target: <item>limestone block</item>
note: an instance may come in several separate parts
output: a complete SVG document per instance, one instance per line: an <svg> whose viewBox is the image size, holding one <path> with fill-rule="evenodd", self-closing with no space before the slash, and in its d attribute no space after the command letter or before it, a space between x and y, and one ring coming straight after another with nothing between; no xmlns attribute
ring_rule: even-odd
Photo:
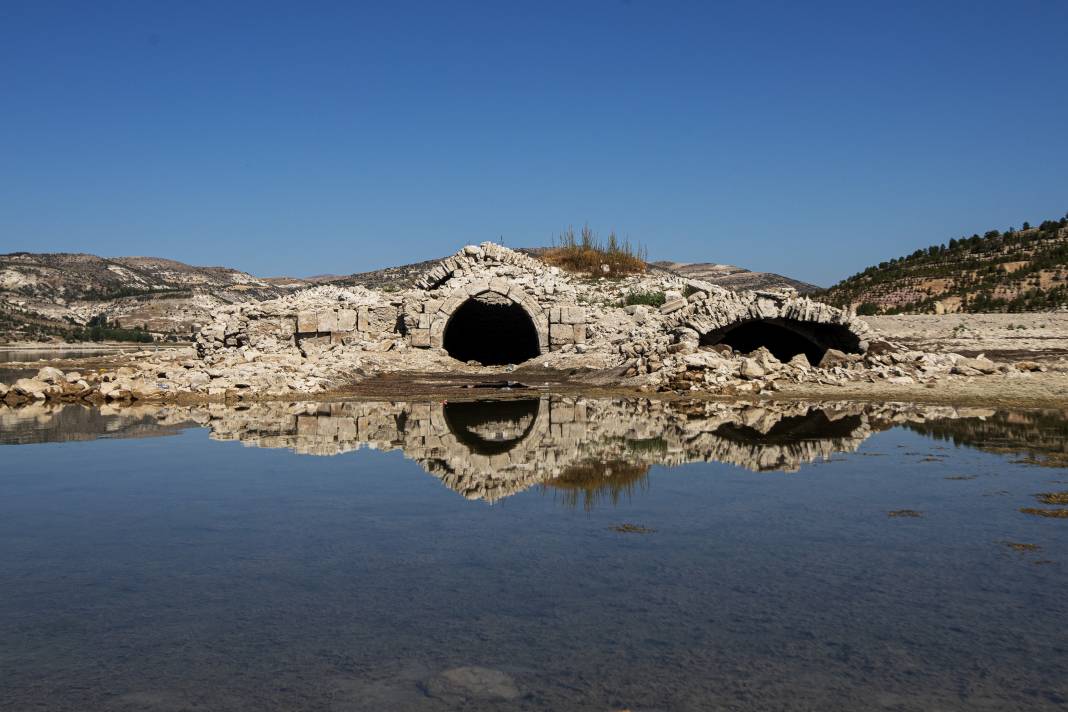
<svg viewBox="0 0 1068 712"><path fill-rule="evenodd" d="M551 307L549 310L549 318L550 324L557 324L561 322L561 307Z"/></svg>
<svg viewBox="0 0 1068 712"><path fill-rule="evenodd" d="M575 418L575 413L574 409L571 405L563 403L552 404L550 414L551 420L553 424L574 422Z"/></svg>
<svg viewBox="0 0 1068 712"><path fill-rule="evenodd" d="M292 316L283 316L279 318L279 336L283 339L290 339L298 330L297 323L297 319Z"/></svg>
<svg viewBox="0 0 1068 712"><path fill-rule="evenodd" d="M489 289L503 295L507 295L510 288L510 283L504 279L494 278L489 281Z"/></svg>
<svg viewBox="0 0 1068 712"><path fill-rule="evenodd" d="M688 303L686 299L682 298L678 298L667 302L659 308L662 314L669 314L685 307Z"/></svg>
<svg viewBox="0 0 1068 712"><path fill-rule="evenodd" d="M550 345L554 347L569 344L573 344L575 340L575 331L573 325L552 324L550 328Z"/></svg>
<svg viewBox="0 0 1068 712"><path fill-rule="evenodd" d="M357 313L357 317L356 330L362 332L366 332L370 331L369 308L366 306L359 306Z"/></svg>
<svg viewBox="0 0 1068 712"><path fill-rule="evenodd" d="M489 290L490 284L488 280L478 280L471 283L467 288L467 294L471 296L475 296Z"/></svg>
<svg viewBox="0 0 1068 712"><path fill-rule="evenodd" d="M302 311L297 314L297 331L301 333L311 333L318 330L318 317L316 313L311 311Z"/></svg>
<svg viewBox="0 0 1068 712"><path fill-rule="evenodd" d="M357 316L356 310L350 309L342 309L338 311L338 316L337 331L344 332L351 332L356 328Z"/></svg>
<svg viewBox="0 0 1068 712"><path fill-rule="evenodd" d="M586 335L587 327L583 322L582 324L573 324L573 339L575 344L586 344Z"/></svg>
<svg viewBox="0 0 1068 712"><path fill-rule="evenodd" d="M584 324L586 320L585 310L580 307L562 307L560 310L560 322L566 324Z"/></svg>
<svg viewBox="0 0 1068 712"><path fill-rule="evenodd" d="M356 440L357 436L357 431L356 422L351 418L344 418L339 420L338 425L338 439L342 441L349 441Z"/></svg>
<svg viewBox="0 0 1068 712"><path fill-rule="evenodd" d="M317 418L312 415L302 415L297 417L297 433L300 435L313 435L317 433L318 429Z"/></svg>
<svg viewBox="0 0 1068 712"><path fill-rule="evenodd" d="M337 328L337 312L331 309L319 312L318 315L318 325L316 330L320 332L334 332Z"/></svg>

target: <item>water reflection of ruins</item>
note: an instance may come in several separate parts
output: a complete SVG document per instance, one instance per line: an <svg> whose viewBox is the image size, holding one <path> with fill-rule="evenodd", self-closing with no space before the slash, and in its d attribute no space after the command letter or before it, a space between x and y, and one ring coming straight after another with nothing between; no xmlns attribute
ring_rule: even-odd
<svg viewBox="0 0 1068 712"><path fill-rule="evenodd" d="M980 447L996 444L999 451L1033 451L1037 433L1044 433L1049 453L1063 453L1067 439L1063 413L1003 413L987 410L901 404L693 402L544 396L536 398L491 401L421 402L256 403L235 408L222 405L88 409L80 406L39 406L0 410L0 442L25 442L104 437L142 437L172 433L183 427L207 427L213 439L238 441L253 447L282 448L308 455L334 455L364 448L400 451L462 496L491 502L537 485L559 491L566 502L588 506L595 500L613 499L643 486L650 467L704 461L725 462L754 471L796 471L801 465L855 450L874 432L898 425Z"/></svg>

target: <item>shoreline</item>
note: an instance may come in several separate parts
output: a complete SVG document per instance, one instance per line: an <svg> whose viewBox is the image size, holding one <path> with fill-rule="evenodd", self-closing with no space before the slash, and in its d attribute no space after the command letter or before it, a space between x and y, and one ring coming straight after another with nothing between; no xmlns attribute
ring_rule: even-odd
<svg viewBox="0 0 1068 712"><path fill-rule="evenodd" d="M7 406L13 408L43 403L56 404L79 404L91 407L127 408L141 405L178 406L214 405L238 406L256 403L285 402L319 403L360 402L519 400L546 395L597 399L638 399L668 401L698 401L759 404L765 403L819 402L893 403L961 407L1068 410L1068 374L1056 374L1052 379L1043 374L1022 385L1019 378L993 378L928 387L922 385L908 386L877 383L821 386L806 384L784 386L781 390L759 394L731 394L703 391L667 391L627 386L608 386L577 382L567 382L521 387L471 387L466 379L449 382L437 379L423 383L408 381L409 387L401 389L394 384L367 382L319 392L275 394L250 392L246 389L232 389L223 394L182 393L128 401L32 400ZM416 379L433 376L437 374L391 374Z"/></svg>

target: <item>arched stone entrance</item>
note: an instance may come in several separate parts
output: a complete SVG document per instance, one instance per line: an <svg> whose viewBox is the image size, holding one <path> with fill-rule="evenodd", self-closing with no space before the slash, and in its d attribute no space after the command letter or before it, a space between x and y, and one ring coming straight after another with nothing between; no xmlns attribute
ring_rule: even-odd
<svg viewBox="0 0 1068 712"><path fill-rule="evenodd" d="M844 325L803 321L785 318L771 318L739 321L701 335L701 345L727 344L736 352L747 353L762 347L767 348L778 360L786 362L799 354L804 354L812 365L817 365L828 349L832 348L848 353L860 353L860 337Z"/></svg>
<svg viewBox="0 0 1068 712"><path fill-rule="evenodd" d="M535 300L516 286L496 279L493 283L485 282L472 284L445 299L433 314L430 327L430 346L444 348L452 355L464 361L474 360L486 365L517 363L537 356L547 350L549 345L549 324L546 315Z"/></svg>
<svg viewBox="0 0 1068 712"><path fill-rule="evenodd" d="M476 361L485 366L521 363L540 354L537 331L532 320L522 307L509 299L493 292L487 292L466 300L450 317L443 333L443 347L449 355L461 361Z"/></svg>

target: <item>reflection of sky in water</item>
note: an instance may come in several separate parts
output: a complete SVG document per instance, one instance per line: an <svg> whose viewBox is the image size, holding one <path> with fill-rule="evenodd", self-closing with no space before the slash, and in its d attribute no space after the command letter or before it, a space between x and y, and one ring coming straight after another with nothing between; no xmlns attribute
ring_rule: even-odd
<svg viewBox="0 0 1068 712"><path fill-rule="evenodd" d="M0 598L0 709L328 709L619 709L1058 709L1068 696L1068 647L1061 623L1068 617L1068 522L1023 515L1037 491L1068 490L1065 470L1032 467L899 428L871 434L857 449L792 473L752 472L730 464L651 465L640 486L591 508L559 506L567 487L534 486L489 505L459 498L401 452L362 450L337 457L307 457L282 449L248 449L189 429L175 437L0 447L0 557L5 591ZM508 703L481 698L493 690L442 691L440 672L472 664L508 674L521 695ZM631 443L632 461L666 455L667 440ZM467 422L467 429L490 441L508 430ZM654 529L652 534L620 534L611 528L626 522ZM887 511L920 510L921 518L890 518ZM1039 551L1015 552L1006 542L1037 544ZM582 468L621 467L621 463L588 461Z"/></svg>

